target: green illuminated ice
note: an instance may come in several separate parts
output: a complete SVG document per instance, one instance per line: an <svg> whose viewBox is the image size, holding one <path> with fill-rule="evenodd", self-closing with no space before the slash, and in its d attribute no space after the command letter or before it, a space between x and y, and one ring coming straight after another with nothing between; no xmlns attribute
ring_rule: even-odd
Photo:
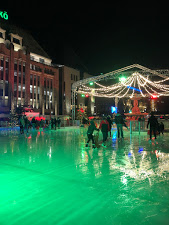
<svg viewBox="0 0 169 225"><path fill-rule="evenodd" d="M107 149L101 147L97 150L83 148L87 139L85 128L63 128L59 130L48 132L39 132L35 131L27 135L12 134L8 135L1 134L0 139L0 165L1 169L0 176L0 225L62 225L66 224L71 225L115 225L162 224L169 225L169 134L165 134L149 143L147 134L143 132L140 136L136 133L131 135L126 131L124 140L116 140L116 130L114 130L112 138L108 140Z"/></svg>

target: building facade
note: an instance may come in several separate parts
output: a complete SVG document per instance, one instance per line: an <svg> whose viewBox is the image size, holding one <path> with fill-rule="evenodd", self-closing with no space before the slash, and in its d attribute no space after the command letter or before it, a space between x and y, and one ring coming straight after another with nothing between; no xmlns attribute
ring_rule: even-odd
<svg viewBox="0 0 169 225"><path fill-rule="evenodd" d="M11 26L4 27L0 27L0 112L10 111L8 110L14 111L14 108L20 105L32 105L35 111L39 112L43 115L47 115L51 114L56 115L58 114L59 98L59 68L52 66L52 61L45 51L43 50L30 34L18 28Z"/></svg>
<svg viewBox="0 0 169 225"><path fill-rule="evenodd" d="M65 66L62 66L63 87L62 97L59 99L62 99L63 100L59 102L62 102L63 114L66 115L71 115L72 105L72 84L75 82L81 80L79 79L84 79L92 77L91 75L85 72L83 74L80 70L69 67L64 65ZM82 97L81 94L77 94L76 92L75 101L76 109L81 108L82 108L87 111L87 106L88 108L88 112L93 115L94 111L94 98L89 97L91 96L86 97Z"/></svg>

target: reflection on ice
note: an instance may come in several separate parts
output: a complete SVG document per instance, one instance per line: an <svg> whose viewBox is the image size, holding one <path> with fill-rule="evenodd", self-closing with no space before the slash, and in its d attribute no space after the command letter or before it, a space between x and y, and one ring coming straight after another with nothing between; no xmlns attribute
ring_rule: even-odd
<svg viewBox="0 0 169 225"><path fill-rule="evenodd" d="M0 200L1 208L0 213L5 216L0 218L0 224L6 224L6 218L10 218L13 224L34 224L34 221L39 221L39 224L108 224L134 224L153 224L166 224L162 221L167 221L169 209L168 205L169 197L168 191L169 159L169 150L168 146L169 134L166 134L162 137L158 137L158 142L153 139L150 143L147 139L147 134L143 132L140 136L124 132L124 139L118 139L116 131L112 133L112 137L107 140L107 148L101 147L94 151L90 145L88 149L84 148L87 138L85 128L67 128L49 132L38 131L23 135L9 134L0 136L0 140L1 146L0 150L1 166L1 187ZM102 135L100 134L100 140L102 140ZM41 221L36 219L41 217Z"/></svg>
<svg viewBox="0 0 169 225"><path fill-rule="evenodd" d="M154 150L154 146L157 147L155 142L149 149L149 142L145 142L145 147L141 147L138 145L142 142L138 138L134 140L130 140L130 144L125 142L121 143L120 142L116 143L116 131L113 134L111 147L106 149L106 151L103 149L99 149L96 154L95 150L90 149L89 151L86 151L86 156L83 150L81 162L78 163L83 174L90 173L91 168L92 166L92 172L97 176L103 176L105 169L106 164L108 169L108 174L115 173L122 173L121 180L123 184L127 184L128 179L133 179L136 181L148 180L151 186L155 180L155 182L160 182L163 180L169 180L168 172L169 174L169 153L161 153L160 150Z"/></svg>

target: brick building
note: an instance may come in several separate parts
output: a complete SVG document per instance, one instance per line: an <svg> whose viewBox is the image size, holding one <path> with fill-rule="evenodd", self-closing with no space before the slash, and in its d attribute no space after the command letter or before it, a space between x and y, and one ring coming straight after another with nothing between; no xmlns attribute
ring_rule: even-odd
<svg viewBox="0 0 169 225"><path fill-rule="evenodd" d="M16 106L23 105L32 105L35 111L39 111L43 115L52 114L57 115L59 111L59 70L56 66L52 66L52 61L48 55L28 32L14 26L8 25L0 24L0 112L6 112L10 110L13 111Z"/></svg>

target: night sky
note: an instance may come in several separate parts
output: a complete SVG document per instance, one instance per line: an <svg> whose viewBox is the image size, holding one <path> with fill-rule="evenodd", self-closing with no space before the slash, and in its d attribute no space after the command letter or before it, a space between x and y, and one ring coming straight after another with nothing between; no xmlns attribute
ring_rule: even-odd
<svg viewBox="0 0 169 225"><path fill-rule="evenodd" d="M88 72L94 75L111 71L135 63L155 69L165 68L169 68L169 16L168 7L153 3L152 5L145 5L140 2L136 2L135 5L124 5L122 1L119 1L119 4L110 4L102 2L98 3L93 3L81 2L74 4L72 2L61 4L63 3L49 1L48 5L38 1L21 2L22 6L22 10L16 1L11 1L8 5L1 7L0 10L4 10L8 12L9 18L9 22L26 29L30 31L34 37L50 56L54 63L65 63L63 60L63 45L74 53L67 55L67 63L71 65L73 57L76 55Z"/></svg>

